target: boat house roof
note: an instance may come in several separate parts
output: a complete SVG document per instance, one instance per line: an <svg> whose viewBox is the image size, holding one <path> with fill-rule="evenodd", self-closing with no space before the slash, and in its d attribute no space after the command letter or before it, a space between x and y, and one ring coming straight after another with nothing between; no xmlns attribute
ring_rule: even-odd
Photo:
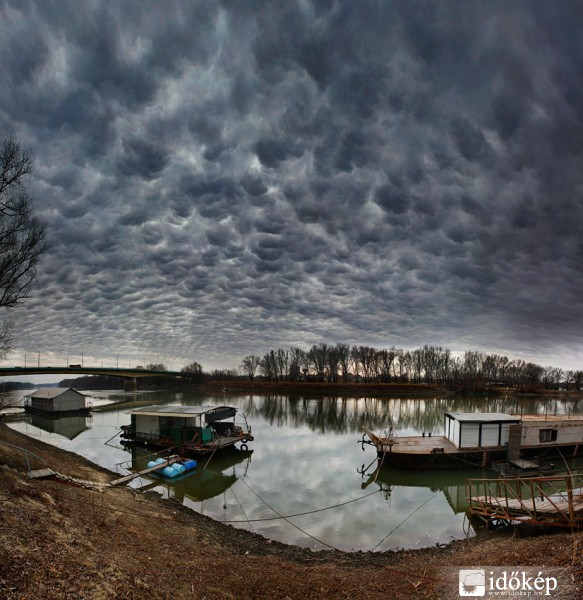
<svg viewBox="0 0 583 600"><path fill-rule="evenodd" d="M208 422L212 420L218 420L236 416L236 410L234 407L224 406L192 406L170 405L154 405L133 409L129 414L137 414L149 416L168 417L180 417L184 418L193 417L198 417L202 415L206 416L205 420Z"/></svg>
<svg viewBox="0 0 583 600"><path fill-rule="evenodd" d="M72 388L54 388L39 388L33 392L27 395L28 398L44 398L53 399L67 392L72 392L81 396L85 397L85 395Z"/></svg>
<svg viewBox="0 0 583 600"><path fill-rule="evenodd" d="M445 413L445 416L460 422L491 423L504 423L502 422L515 423L520 422L521 418L515 415L511 415L504 413Z"/></svg>

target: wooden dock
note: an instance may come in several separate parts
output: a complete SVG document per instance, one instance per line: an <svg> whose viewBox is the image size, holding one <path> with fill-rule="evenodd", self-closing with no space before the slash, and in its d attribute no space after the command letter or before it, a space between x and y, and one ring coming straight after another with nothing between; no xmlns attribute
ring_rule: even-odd
<svg viewBox="0 0 583 600"><path fill-rule="evenodd" d="M516 522L577 528L583 525L583 473L548 477L523 477L512 479L470 479L466 481L466 494L471 514L480 518L487 523L496 521L509 523Z"/></svg>
<svg viewBox="0 0 583 600"><path fill-rule="evenodd" d="M177 456L173 456L161 463L138 472L131 473L127 475L114 480L108 483L111 487L125 484L133 480L148 474L153 473L173 464L181 460L181 457Z"/></svg>
<svg viewBox="0 0 583 600"><path fill-rule="evenodd" d="M39 469L33 470L29 472L29 477L32 479L42 479L54 477L57 474L52 469L48 468Z"/></svg>

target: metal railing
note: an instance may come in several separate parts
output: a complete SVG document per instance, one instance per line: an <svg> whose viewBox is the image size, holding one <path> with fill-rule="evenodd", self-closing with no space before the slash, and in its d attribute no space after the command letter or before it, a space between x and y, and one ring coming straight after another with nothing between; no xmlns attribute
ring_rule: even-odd
<svg viewBox="0 0 583 600"><path fill-rule="evenodd" d="M576 473L549 477L535 477L508 479L466 479L466 498L469 504L470 513L487 521L492 520L513 521L573 527L583 524L583 473Z"/></svg>

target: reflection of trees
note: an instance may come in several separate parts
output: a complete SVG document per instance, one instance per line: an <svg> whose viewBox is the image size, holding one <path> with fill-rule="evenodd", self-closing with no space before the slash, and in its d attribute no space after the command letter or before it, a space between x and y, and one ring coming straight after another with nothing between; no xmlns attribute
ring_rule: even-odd
<svg viewBox="0 0 583 600"><path fill-rule="evenodd" d="M540 398L497 398L453 397L429 399L372 398L308 397L277 395L268 396L250 396L243 402L241 409L251 420L255 416L260 416L272 425L296 428L307 426L314 432L357 433L364 427L375 430L384 429L391 425L398 430L412 430L423 432L441 433L443 429L444 412L498 412L520 414L547 414L575 412L576 402L551 401Z"/></svg>

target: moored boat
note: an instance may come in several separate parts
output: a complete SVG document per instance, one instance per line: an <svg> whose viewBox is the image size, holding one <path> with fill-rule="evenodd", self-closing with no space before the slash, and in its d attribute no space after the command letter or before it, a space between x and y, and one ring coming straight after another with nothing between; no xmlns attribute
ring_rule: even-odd
<svg viewBox="0 0 583 600"><path fill-rule="evenodd" d="M373 445L383 464L412 469L421 468L447 468L469 466L489 467L493 461L506 461L518 469L530 469L535 461L530 459L549 458L553 456L577 456L583 449L583 415L512 415L501 413L444 413L444 435L425 434L416 436L398 437L392 428L385 436L377 435L365 428L362 442Z"/></svg>
<svg viewBox="0 0 583 600"><path fill-rule="evenodd" d="M246 450L248 442L254 439L250 428L243 416L244 423L239 424L234 421L237 415L237 409L229 406L215 406L211 407L157 405L138 408L131 411L131 423L122 427L122 443L136 443L163 449L172 449L182 456L204 456L233 447L239 443L241 449Z"/></svg>

